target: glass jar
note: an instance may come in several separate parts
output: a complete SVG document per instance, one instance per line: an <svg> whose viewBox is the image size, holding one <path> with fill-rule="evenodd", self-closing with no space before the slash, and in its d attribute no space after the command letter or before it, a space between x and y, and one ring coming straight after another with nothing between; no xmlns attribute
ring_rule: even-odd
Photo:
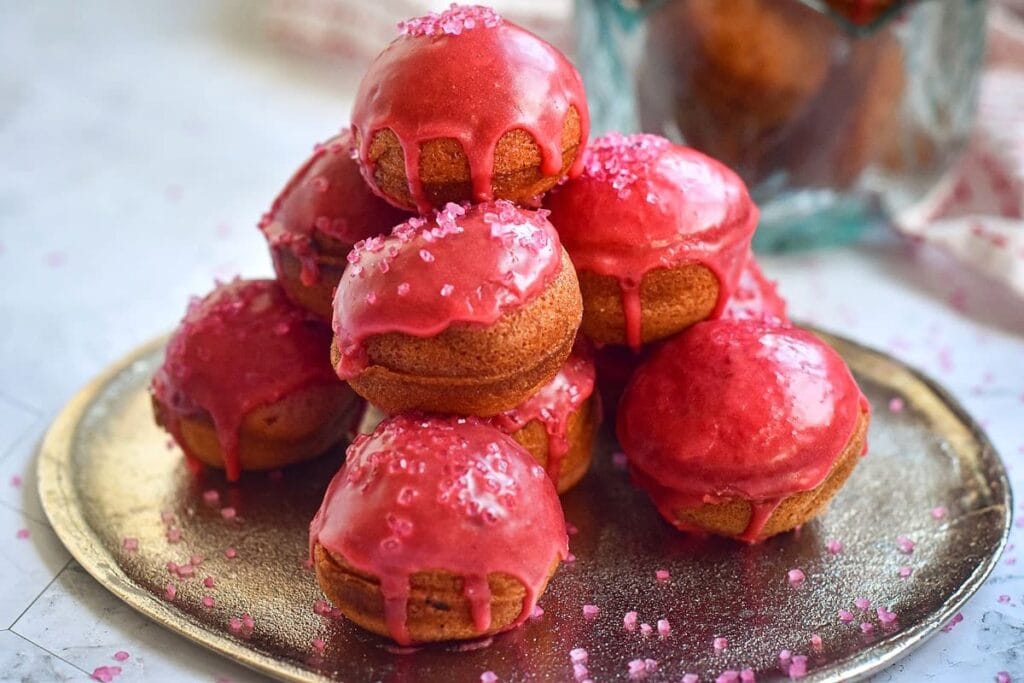
<svg viewBox="0 0 1024 683"><path fill-rule="evenodd" d="M984 52L986 0L577 0L577 63L588 88L595 134L608 130L655 132L697 148L731 166L745 179L763 214L754 246L765 251L851 240L868 223L895 217L919 204L934 190L968 138L973 119Z"/></svg>

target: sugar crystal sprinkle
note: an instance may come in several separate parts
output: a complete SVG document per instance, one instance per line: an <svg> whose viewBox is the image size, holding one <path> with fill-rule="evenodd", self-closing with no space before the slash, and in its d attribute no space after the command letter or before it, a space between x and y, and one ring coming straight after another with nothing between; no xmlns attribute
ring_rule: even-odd
<svg viewBox="0 0 1024 683"><path fill-rule="evenodd" d="M790 585L794 587L798 587L804 583L806 578L804 573L800 568L795 568L788 571L787 576Z"/></svg>
<svg viewBox="0 0 1024 683"><path fill-rule="evenodd" d="M726 638L722 637L716 637L713 641L713 648L717 651L722 651L728 648L728 642Z"/></svg>
<svg viewBox="0 0 1024 683"><path fill-rule="evenodd" d="M444 11L439 13L433 12L421 17L399 22L398 29L402 35L413 37L420 37L457 36L466 31L478 28L493 28L499 25L503 19L491 8L475 5L460 5L453 3Z"/></svg>
<svg viewBox="0 0 1024 683"><path fill-rule="evenodd" d="M908 537L904 535L897 536L897 547L900 552L906 554L913 554L916 544L916 543Z"/></svg>
<svg viewBox="0 0 1024 683"><path fill-rule="evenodd" d="M600 611L600 609L595 605L587 604L582 607L583 616L588 619L593 619L597 617Z"/></svg>

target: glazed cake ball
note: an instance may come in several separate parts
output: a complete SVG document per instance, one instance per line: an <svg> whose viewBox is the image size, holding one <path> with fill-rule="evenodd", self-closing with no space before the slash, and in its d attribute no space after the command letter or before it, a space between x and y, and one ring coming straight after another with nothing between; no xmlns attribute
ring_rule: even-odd
<svg viewBox="0 0 1024 683"><path fill-rule="evenodd" d="M334 344L332 355L338 376L348 381L355 391L388 414L413 410L489 417L517 406L552 379L570 354L582 314L582 304L576 274L544 212L520 210L509 202L501 200L471 207L450 204L432 219L414 218L396 228L387 238L372 238L353 250L334 299Z"/></svg>
<svg viewBox="0 0 1024 683"><path fill-rule="evenodd" d="M335 375L327 359L331 338L330 327L291 303L280 286L272 280L234 280L191 302L187 313L168 343L165 360L153 379L151 393L156 421L170 433L187 456L214 468L223 468L229 481L237 481L242 471L274 469L319 455L346 438L361 412L362 401Z"/></svg>
<svg viewBox="0 0 1024 683"><path fill-rule="evenodd" d="M499 198L526 204L552 187L562 177L579 173L579 154L588 136L589 117L582 80L574 67L556 48L485 7L453 5L449 10L400 23L401 35L374 60L358 88L352 118L363 174L376 191L397 206L423 213L451 202L481 202Z"/></svg>
<svg viewBox="0 0 1024 683"><path fill-rule="evenodd" d="M409 214L393 207L373 193L363 180L357 163L351 132L347 130L316 147L313 154L293 176L261 221L260 227L270 246L277 278L291 299L327 322L331 319L333 294L346 264L346 257L353 245L367 238L388 233L396 225L408 219Z"/></svg>
<svg viewBox="0 0 1024 683"><path fill-rule="evenodd" d="M542 465L560 493L567 491L583 477L589 467L595 433L601 421L600 403L595 389L595 369L590 346L578 339L572 354L551 381L521 404L492 418L492 423L520 443Z"/></svg>
<svg viewBox="0 0 1024 683"><path fill-rule="evenodd" d="M742 181L730 170L705 155L653 135L611 133L596 140L586 151L582 176L558 188L546 198L551 218L578 272L584 302L583 333L600 344L626 344L636 349L645 343L668 337L696 322L720 314L739 280L759 214Z"/></svg>
<svg viewBox="0 0 1024 683"><path fill-rule="evenodd" d="M699 323L664 345L636 372L620 404L617 431L635 483L648 493L662 515L680 530L707 532L753 543L800 526L818 514L842 485L866 450L869 406L841 356L807 330L755 320L719 320Z"/></svg>
<svg viewBox="0 0 1024 683"><path fill-rule="evenodd" d="M788 322L787 303L778 293L776 283L765 277L753 253L748 256L736 288L723 310L722 318L739 320L754 319L784 323Z"/></svg>
<svg viewBox="0 0 1024 683"><path fill-rule="evenodd" d="M310 546L319 585L330 601L358 626L403 644L475 638L511 629L525 621L568 548L564 518L554 486L540 465L512 438L475 418L432 418L404 414L381 423L371 435L361 435L350 445L344 466L333 479L310 528Z"/></svg>

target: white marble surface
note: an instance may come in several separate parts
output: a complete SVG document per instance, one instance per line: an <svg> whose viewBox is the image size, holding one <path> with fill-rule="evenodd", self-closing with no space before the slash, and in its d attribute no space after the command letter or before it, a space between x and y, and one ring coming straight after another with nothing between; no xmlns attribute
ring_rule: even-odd
<svg viewBox="0 0 1024 683"><path fill-rule="evenodd" d="M356 74L348 67L315 67L281 54L260 37L255 2L128 1L0 3L0 315L0 671L0 680L83 680L99 666L121 666L116 681L259 680L256 676L156 626L118 602L70 560L46 523L35 493L33 450L49 419L83 382L141 342L169 328L181 315L188 295L205 291L216 276L270 274L268 258L254 225L263 209L313 144L345 124ZM938 258L883 235L853 249L765 259L766 270L780 281L795 315L892 352L937 377L982 421L1007 462L1019 491L1024 487L1024 307ZM963 622L876 677L881 681L991 681L1000 670L1024 680L1024 556L1012 545L993 576L963 611ZM125 663L112 659L118 650L130 653ZM1019 524L1010 543L1024 543Z"/></svg>

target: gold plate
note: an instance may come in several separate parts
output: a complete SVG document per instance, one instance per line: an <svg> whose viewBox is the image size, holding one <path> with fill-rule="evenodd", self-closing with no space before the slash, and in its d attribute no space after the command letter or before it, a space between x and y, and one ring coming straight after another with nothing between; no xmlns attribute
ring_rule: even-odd
<svg viewBox="0 0 1024 683"><path fill-rule="evenodd" d="M211 469L194 474L152 421L146 387L161 358L165 338L149 343L85 387L58 416L42 444L39 461L39 492L52 525L73 556L106 588L154 621L243 664L285 680L478 681L482 671L493 670L501 680L573 680L569 649L586 647L593 680L625 680L630 660L651 657L659 666L646 680L678 681L686 671L711 681L724 670L752 667L761 681L784 677L777 658L782 648L808 655L808 681L836 681L865 676L911 650L951 618L990 573L1010 532L1011 495L1003 465L979 427L936 384L884 354L826 334L848 362L872 404L871 449L824 516L800 530L752 547L679 534L666 525L611 457L615 441L607 435L598 447L592 472L563 499L567 520L579 530L569 542L577 560L560 568L540 602L545 614L519 629L471 647L432 647L405 654L339 619L315 613L313 604L322 597L306 566L307 527L329 479L344 458L340 451L276 475L250 474L235 486ZM625 632L622 615L636 610L642 623L667 618L673 628L667 638ZM186 564L194 553L204 557L193 578L172 577L166 563ZM234 634L228 624L245 613L253 615L253 631ZM898 614L896 623L883 628L873 610L879 604ZM802 568L807 581L795 589L786 578L790 568ZM911 555L897 549L900 534L917 542ZM870 611L859 611L852 602L863 595L873 603ZM597 619L583 619L584 603L600 607ZM718 653L711 645L716 636L728 639L728 648ZM902 412L888 410L893 396L906 403ZM840 608L855 613L851 624L838 620ZM828 540L842 541L838 555L825 550ZM181 531L181 541L168 541L168 525ZM820 652L810 648L812 632L824 641ZM936 505L949 509L941 521L930 515ZM124 538L139 539L136 552L125 550ZM656 582L657 569L670 570L670 581ZM169 582L178 588L173 601L164 596ZM909 579L897 576L902 565L914 569ZM203 496L211 489L220 495L215 505ZM232 507L238 516L226 520L221 508ZM861 622L873 623L873 633L862 633ZM213 588L203 586L205 576L215 577ZM323 639L322 653L311 643Z"/></svg>

